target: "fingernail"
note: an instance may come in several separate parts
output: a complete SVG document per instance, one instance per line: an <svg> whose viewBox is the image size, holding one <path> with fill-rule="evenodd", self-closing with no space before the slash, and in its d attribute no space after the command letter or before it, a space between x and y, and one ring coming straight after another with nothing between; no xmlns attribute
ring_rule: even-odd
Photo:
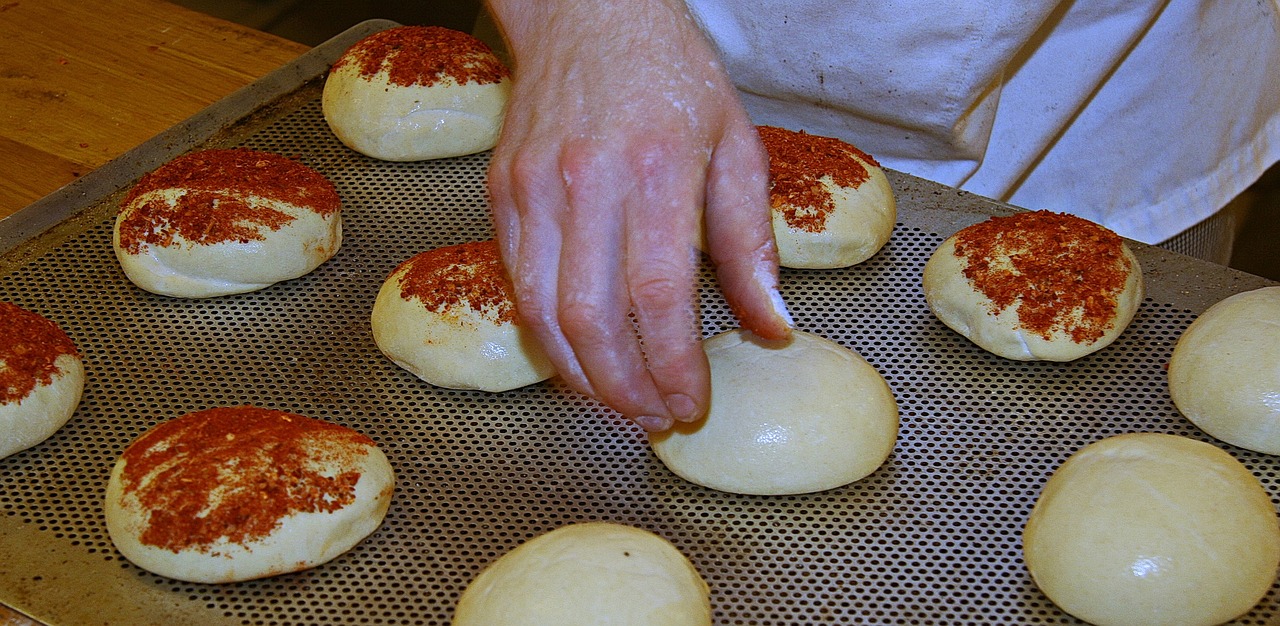
<svg viewBox="0 0 1280 626"><path fill-rule="evenodd" d="M785 322L788 327L794 328L795 323L780 292L776 288L770 290L769 295L775 311Z"/></svg>
<svg viewBox="0 0 1280 626"><path fill-rule="evenodd" d="M649 432L660 432L669 429L674 421L670 418L658 416L637 416L634 420L640 427Z"/></svg>
<svg viewBox="0 0 1280 626"><path fill-rule="evenodd" d="M677 393L666 396L665 401L668 409L676 421L687 422L691 422L702 416L699 413L697 405L692 398L684 394Z"/></svg>

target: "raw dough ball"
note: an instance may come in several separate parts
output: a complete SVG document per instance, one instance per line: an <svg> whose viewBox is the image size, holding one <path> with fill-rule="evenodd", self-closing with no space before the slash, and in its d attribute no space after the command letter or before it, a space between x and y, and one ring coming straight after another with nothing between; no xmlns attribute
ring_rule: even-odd
<svg viewBox="0 0 1280 626"><path fill-rule="evenodd" d="M883 464L895 445L899 421L897 404L890 389L879 373L856 353L832 341L803 331L793 331L791 340L770 342L741 329L704 339L703 347L710 362L712 395L708 414L703 422L677 425L669 431L648 435L654 452L669 469L688 481L725 492L760 495L800 494L835 488L864 478Z"/></svg>
<svg viewBox="0 0 1280 626"><path fill-rule="evenodd" d="M370 35L350 48L332 65L322 93L322 111L332 131L345 145L367 156L390 161L413 161L465 155L488 150L496 144L510 90L510 72L484 43L468 34L436 26L401 26Z"/></svg>
<svg viewBox="0 0 1280 626"><path fill-rule="evenodd" d="M389 359L434 386L457 389L475 389L496 392L525 386L551 378L555 370L536 339L519 324L511 287L493 240L439 248L416 255L398 266L385 281L375 301L371 319L375 343Z"/></svg>
<svg viewBox="0 0 1280 626"><path fill-rule="evenodd" d="M1071 361L1110 345L1129 325L1143 299L1142 272L1137 259L1120 237L1099 225L1071 215L1038 211L993 218L958 231L938 248L924 267L923 286L926 301L940 321L986 350L1001 357L1018 360Z"/></svg>
<svg viewBox="0 0 1280 626"><path fill-rule="evenodd" d="M180 580L205 583L236 582L303 570L332 560L371 534L382 523L394 490L394 476L390 463L371 439L349 428L286 412L245 406L199 411L165 422L143 434L125 450L111 472L106 492L105 513L108 532L117 549L134 564L153 573Z"/></svg>
<svg viewBox="0 0 1280 626"><path fill-rule="evenodd" d="M892 189L882 168L871 156L842 140L761 125L758 129L770 161L770 188L774 231L782 266L792 268L822 269L846 267L865 261L882 248L890 238L896 221L896 203Z"/></svg>
<svg viewBox="0 0 1280 626"><path fill-rule="evenodd" d="M491 564L471 582L459 600L452 624L456 626L528 625L593 626L601 624L616 626L690 626L711 624L710 589L687 558L666 540L645 530L613 523L591 522L565 526L524 543Z"/></svg>
<svg viewBox="0 0 1280 626"><path fill-rule="evenodd" d="M1269 454L1280 454L1280 285L1237 294L1214 305L1192 323L1178 340L1169 367L1169 391L1176 406L1187 418L1210 435L1230 444Z"/></svg>
<svg viewBox="0 0 1280 626"><path fill-rule="evenodd" d="M56 323L11 303L0 301L0 333L4 337L0 342L0 459L39 444L51 436L69 420L78 406L85 382L85 372L82 359L73 342Z"/></svg>
<svg viewBox="0 0 1280 626"><path fill-rule="evenodd" d="M1280 525L1269 497L1255 477L1231 455L1212 445L1175 435L1142 433L1116 436L1093 443L1072 455L1047 482L1032 511L1023 535L1025 562L1039 588L1065 611L1092 624L1145 626L1222 624L1250 610L1270 588L1280 565Z"/></svg>
<svg viewBox="0 0 1280 626"><path fill-rule="evenodd" d="M341 242L340 199L333 185L319 173L295 161L276 154L242 149L200 151L181 156L143 177L124 199L113 230L114 250L124 272L133 283L150 292L175 297L201 298L248 292L305 275L336 254Z"/></svg>

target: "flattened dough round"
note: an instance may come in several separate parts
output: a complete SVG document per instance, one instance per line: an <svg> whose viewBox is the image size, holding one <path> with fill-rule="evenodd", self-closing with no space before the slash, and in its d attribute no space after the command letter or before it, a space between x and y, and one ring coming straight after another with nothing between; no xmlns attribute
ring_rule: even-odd
<svg viewBox="0 0 1280 626"><path fill-rule="evenodd" d="M466 155L490 149L496 144L510 90L510 72L485 44L468 34L436 26L401 26L370 35L353 45L331 67L322 94L322 111L333 133L347 146L370 157L391 161L414 161Z"/></svg>
<svg viewBox="0 0 1280 626"><path fill-rule="evenodd" d="M695 626L711 624L710 589L689 560L668 541L648 531L616 523L590 522L567 525L523 543L488 566L465 590L455 610L453 626L538 626L554 624L558 626Z"/></svg>
<svg viewBox="0 0 1280 626"><path fill-rule="evenodd" d="M1280 285L1237 294L1216 303L1195 320L1181 336L1174 350L1168 371L1169 391L1176 406L1188 419L1213 437L1236 446L1269 454L1280 454Z"/></svg>
<svg viewBox="0 0 1280 626"><path fill-rule="evenodd" d="M0 302L0 332L5 338L0 344L0 459L40 444L49 438L71 418L79 404L86 380L82 358L69 336L54 322L9 302Z"/></svg>
<svg viewBox="0 0 1280 626"><path fill-rule="evenodd" d="M1252 473L1228 453L1210 444L1169 434L1137 433L1110 437L1087 446L1073 454L1050 478L1033 508L1023 534L1025 562L1035 582L1046 595L1068 613L1093 624L1123 626L1220 625L1250 610L1271 587L1280 563L1280 524L1269 496Z"/></svg>
<svg viewBox="0 0 1280 626"><path fill-rule="evenodd" d="M655 454L672 471L690 482L725 492L760 495L800 494L835 488L864 478L882 465L895 446L899 422L898 406L889 387L876 369L851 350L812 333L793 331L791 340L771 342L740 329L707 338L702 345L710 362L712 395L708 416L699 423L679 424L669 431L648 435Z"/></svg>
<svg viewBox="0 0 1280 626"><path fill-rule="evenodd" d="M122 454L110 474L104 506L107 529L116 548L134 564L153 573L180 580L204 583L236 582L303 570L337 558L379 527L388 509L395 485L391 463L370 438L346 427L282 411L240 405L201 410L160 424L136 439Z"/></svg>
<svg viewBox="0 0 1280 626"><path fill-rule="evenodd" d="M1103 348L1117 339L1132 321L1143 299L1142 272L1136 257L1120 237L1101 226L1072 215L1035 211L994 218L963 229L945 240L927 262L922 276L925 299L938 319L985 350L1002 357L1017 360L1072 361Z"/></svg>

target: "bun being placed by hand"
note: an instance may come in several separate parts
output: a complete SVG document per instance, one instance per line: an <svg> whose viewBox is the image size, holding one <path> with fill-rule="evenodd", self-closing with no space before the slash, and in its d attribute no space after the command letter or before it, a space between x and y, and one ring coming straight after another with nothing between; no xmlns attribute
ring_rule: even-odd
<svg viewBox="0 0 1280 626"><path fill-rule="evenodd" d="M68 421L78 406L85 382L85 372L81 356L72 341L56 323L11 303L0 301L0 459L34 446L46 440Z"/></svg>
<svg viewBox="0 0 1280 626"><path fill-rule="evenodd" d="M1002 357L1017 360L1071 361L1110 345L1128 327L1143 299L1142 272L1137 259L1118 235L1103 227L1073 215L1036 211L996 217L963 229L944 241L927 262L922 276L925 299L939 320L987 351Z"/></svg>
<svg viewBox="0 0 1280 626"><path fill-rule="evenodd" d="M592 626L607 624L614 626L695 626L712 624L708 586L688 559L673 545L649 531L615 523L589 522L565 526L530 540L499 558L473 580L459 599L452 626L519 626L523 625Z"/></svg>
<svg viewBox="0 0 1280 626"><path fill-rule="evenodd" d="M350 47L331 67L322 94L322 112L332 131L345 145L367 156L388 161L413 161L465 155L488 150L496 144L510 90L510 72L484 43L465 33L434 26L401 26L370 35Z"/></svg>
<svg viewBox="0 0 1280 626"><path fill-rule="evenodd" d="M871 156L842 140L768 126L759 126L758 130L770 160L770 189L774 231L782 267L821 269L847 267L867 260L883 247L891 236L896 220L896 203L892 189L882 168Z"/></svg>
<svg viewBox="0 0 1280 626"><path fill-rule="evenodd" d="M125 450L111 472L105 499L105 518L110 537L119 551L135 565L162 576L191 582L222 583L248 580L303 570L331 560L357 544L382 524L394 489L393 471L386 457L368 437L349 428L282 411L242 406L202 410L165 422L143 434Z"/></svg>
<svg viewBox="0 0 1280 626"><path fill-rule="evenodd" d="M513 288L502 264L495 241L489 240L439 248L416 255L398 266L385 281L376 298L371 318L374 341L387 358L434 386L456 389L475 389L494 392L515 389L553 377L554 369L535 337L520 325L513 297Z"/></svg>
<svg viewBox="0 0 1280 626"><path fill-rule="evenodd" d="M1247 468L1228 453L1210 444L1168 434L1137 433L1110 437L1084 447L1071 456L1049 479L1033 508L1023 533L1024 560L1037 586L1063 610L1091 624L1149 626L1225 623L1248 611L1270 590L1280 564L1280 523L1267 491Z"/></svg>
<svg viewBox="0 0 1280 626"><path fill-rule="evenodd" d="M1233 445L1268 454L1280 454L1280 285L1236 294L1210 307L1190 325L1177 342L1168 369L1169 391L1176 406L1189 420L1213 437Z"/></svg>
<svg viewBox="0 0 1280 626"><path fill-rule="evenodd" d="M702 422L677 425L669 431L649 434L652 450L670 470L690 482L725 492L756 495L779 495L809 493L838 487L861 479L878 469L894 449L899 423L898 406L886 382L872 366L854 352L830 340L802 331L793 331L789 341L765 341L742 329L707 338L703 344L711 369L711 399L708 414Z"/></svg>
<svg viewBox="0 0 1280 626"><path fill-rule="evenodd" d="M113 231L114 251L127 277L140 288L158 294L177 297L202 298L255 291L311 272L336 253L341 242L340 199L334 187L325 177L305 165L276 154L244 149L216 149L182 155L142 178L123 200Z"/></svg>

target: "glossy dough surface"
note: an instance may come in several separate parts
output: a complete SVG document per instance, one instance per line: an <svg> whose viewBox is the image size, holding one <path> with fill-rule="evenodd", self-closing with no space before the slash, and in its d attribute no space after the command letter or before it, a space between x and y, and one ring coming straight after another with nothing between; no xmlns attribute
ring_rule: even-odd
<svg viewBox="0 0 1280 626"><path fill-rule="evenodd" d="M852 351L832 341L807 332L794 331L791 341L766 342L744 330L734 330L705 339L703 345L711 366L712 397L708 416L701 422L649 435L654 454L672 471L690 482L725 492L758 495L779 495L815 492L842 486L867 476L880 467L895 447L899 421L897 404L887 384L874 367Z"/></svg>
<svg viewBox="0 0 1280 626"><path fill-rule="evenodd" d="M0 343L0 459L40 444L49 438L71 418L80 402L86 379L82 358L71 340L58 325L42 316L7 302L0 302L0 334L5 337Z"/></svg>
<svg viewBox="0 0 1280 626"><path fill-rule="evenodd" d="M161 576L200 583L229 583L299 571L327 562L355 546L382 523L394 491L394 473L387 458L370 439L348 428L288 413L250 407L230 407L193 412L155 427L130 444L113 468L107 486L104 508L108 533L118 550L135 565Z"/></svg>
<svg viewBox="0 0 1280 626"><path fill-rule="evenodd" d="M1232 445L1270 454L1280 454L1280 285L1232 295L1211 307L1195 320L1179 338L1169 365L1169 391L1178 409L1192 422L1209 434Z"/></svg>
<svg viewBox="0 0 1280 626"><path fill-rule="evenodd" d="M494 561L471 582L459 600L452 623L456 626L528 625L587 626L606 624L617 626L695 626L712 624L708 586L688 559L666 540L645 530L615 523L588 522L564 526L526 542Z"/></svg>
<svg viewBox="0 0 1280 626"><path fill-rule="evenodd" d="M243 150L213 150L181 156L143 178L123 202L113 229L113 247L124 273L135 285L149 292L175 297L202 298L250 292L305 275L335 255L341 243L340 201L332 185L312 169L279 155Z"/></svg>
<svg viewBox="0 0 1280 626"><path fill-rule="evenodd" d="M553 377L555 370L532 334L521 326L515 312L510 283L503 270L494 241L490 240L436 249L416 255L396 268L383 284L374 303L371 320L375 343L390 360L432 385L455 389L474 389L495 392L519 388Z"/></svg>
<svg viewBox="0 0 1280 626"><path fill-rule="evenodd" d="M1097 333L1079 337L1075 335L1083 326L1096 324L1081 312L1088 306L1112 298L1091 298L1086 294L1057 295L1055 304L1064 319L1045 331L1027 327L1028 297L1053 290L1028 287L1011 305L1000 308L964 274L971 263L979 263L1003 274L1003 279L1021 276L1014 264L1040 254L1040 250L1029 250L1016 244L998 248L991 257L974 260L957 255L957 238L967 231L963 230L944 241L925 265L922 284L926 301L938 319L985 350L1002 357L1017 360L1072 361L1101 349L1115 341L1129 325L1141 304L1144 292L1140 264L1127 245L1120 243L1120 257L1114 270L1126 272L1122 286L1114 296L1114 307L1107 311ZM1043 262L1058 270L1055 280L1094 270L1097 257L1087 244L1077 249L1065 248L1052 252L1057 258L1045 257Z"/></svg>
<svg viewBox="0 0 1280 626"><path fill-rule="evenodd" d="M372 35L348 50L329 73L322 94L322 112L332 131L345 145L367 156L388 161L414 161L466 155L490 149L496 144L510 90L510 80L504 68L497 75L474 78L448 71L454 66L465 71L480 64L500 66L498 59L483 44L466 34L434 27L400 27ZM454 44L431 46L442 37L471 44L463 49ZM433 55L457 55L454 59L433 60ZM420 67L423 75L405 76ZM389 46L401 40L406 44L393 49Z"/></svg>
<svg viewBox="0 0 1280 626"><path fill-rule="evenodd" d="M1065 611L1093 624L1146 626L1222 624L1251 609L1271 587L1280 563L1280 529L1272 502L1257 479L1237 460L1216 446L1175 435L1142 433L1116 436L1091 444L1074 454L1050 477L1034 507L1023 535L1025 562L1038 587Z"/></svg>

